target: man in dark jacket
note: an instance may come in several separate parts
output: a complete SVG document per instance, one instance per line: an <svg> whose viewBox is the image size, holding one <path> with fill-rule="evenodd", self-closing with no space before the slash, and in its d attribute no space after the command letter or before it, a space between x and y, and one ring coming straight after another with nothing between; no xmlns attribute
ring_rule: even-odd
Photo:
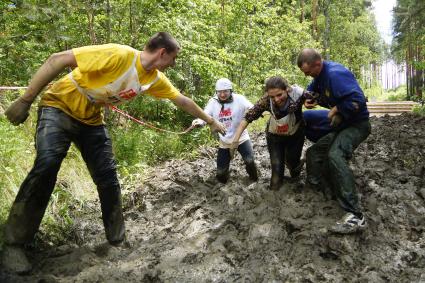
<svg viewBox="0 0 425 283"><path fill-rule="evenodd" d="M330 109L328 117L335 130L322 137L312 146L307 151L307 182L313 186L320 186L322 182L323 170L327 170L330 178L329 182L341 206L348 213L330 229L334 232L345 234L356 232L366 226L365 218L360 209L358 199L353 172L350 168L348 162L354 151L368 136L371 130L365 96L354 76L349 70L339 63L323 60L319 52L314 49L306 48L299 53L297 64L303 73L314 78L306 89L319 94L320 100L306 100L305 105L308 109L319 105ZM343 119L332 119L337 116Z"/></svg>

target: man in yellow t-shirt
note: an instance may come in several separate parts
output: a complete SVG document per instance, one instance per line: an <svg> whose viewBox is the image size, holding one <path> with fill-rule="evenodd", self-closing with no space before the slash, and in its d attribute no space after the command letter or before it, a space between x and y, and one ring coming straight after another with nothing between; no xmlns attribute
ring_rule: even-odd
<svg viewBox="0 0 425 283"><path fill-rule="evenodd" d="M32 268L23 249L23 245L33 240L34 236L38 229L54 187L60 166L72 142L79 148L97 188L101 204L102 216L107 239L112 246L122 243L125 237L124 221L122 211L121 194L111 140L103 123L102 106L109 104L117 104L130 100L140 94L147 94L159 98L167 98L177 106L190 114L207 122L212 131L225 132L224 126L206 113L189 98L183 95L176 89L162 72L167 68L175 65L175 61L180 49L178 42L169 33L161 32L151 37L141 52L127 46L115 44L82 47L54 54L41 66L32 79L24 95L11 104L5 113L10 122L16 125L26 121L32 103L41 90L66 68L70 67L74 69L49 87L42 96L39 106L36 136L36 158L32 169L22 184L11 209L5 228L5 245L3 251L3 265L8 270L19 273L26 273Z"/></svg>

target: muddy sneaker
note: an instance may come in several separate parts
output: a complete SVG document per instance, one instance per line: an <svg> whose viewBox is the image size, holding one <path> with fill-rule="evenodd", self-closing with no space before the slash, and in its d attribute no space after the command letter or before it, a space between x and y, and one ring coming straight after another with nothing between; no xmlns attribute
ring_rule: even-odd
<svg viewBox="0 0 425 283"><path fill-rule="evenodd" d="M5 245L2 252L2 265L7 271L19 274L25 274L31 271L32 267L25 254L23 248L15 246Z"/></svg>
<svg viewBox="0 0 425 283"><path fill-rule="evenodd" d="M336 223L336 225L332 226L330 229L332 232L340 234L347 234L354 233L358 231L362 230L366 227L366 223L364 215L360 218L351 213L347 213L342 219L342 220Z"/></svg>

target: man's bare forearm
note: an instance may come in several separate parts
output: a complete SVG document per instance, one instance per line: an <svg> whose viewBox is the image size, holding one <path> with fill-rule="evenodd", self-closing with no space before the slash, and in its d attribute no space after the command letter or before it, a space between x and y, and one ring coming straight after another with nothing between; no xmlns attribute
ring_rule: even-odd
<svg viewBox="0 0 425 283"><path fill-rule="evenodd" d="M67 67L76 67L77 65L75 58L71 50L53 54L48 58L45 62L38 70L33 77L25 92L25 93L22 97L22 99L28 102L32 102L46 85L52 81L59 74Z"/></svg>

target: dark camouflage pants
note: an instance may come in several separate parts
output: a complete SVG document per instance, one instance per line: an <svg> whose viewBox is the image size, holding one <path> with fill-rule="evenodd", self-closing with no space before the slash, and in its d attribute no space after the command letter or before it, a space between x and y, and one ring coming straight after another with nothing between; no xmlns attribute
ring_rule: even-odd
<svg viewBox="0 0 425 283"><path fill-rule="evenodd" d="M353 173L349 166L349 162L355 149L368 137L371 131L370 123L368 120L357 123L338 132L331 132L320 139L313 145L307 149L306 156L307 180L311 185L322 187L327 183L345 211L359 214L360 210L358 202L358 197L355 185L355 181Z"/></svg>

